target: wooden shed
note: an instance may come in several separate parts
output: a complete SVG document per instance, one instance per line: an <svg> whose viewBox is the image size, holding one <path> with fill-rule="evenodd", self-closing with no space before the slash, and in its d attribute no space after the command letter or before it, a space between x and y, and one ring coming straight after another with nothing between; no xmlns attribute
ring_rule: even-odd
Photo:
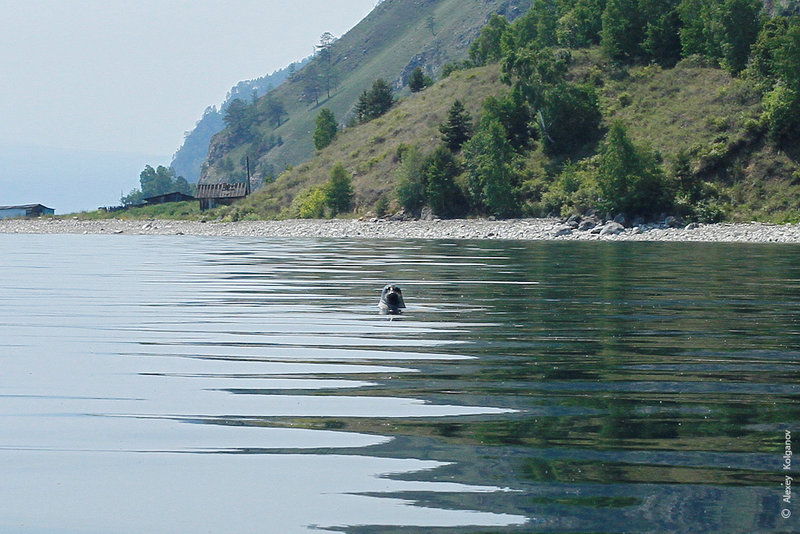
<svg viewBox="0 0 800 534"><path fill-rule="evenodd" d="M54 215L55 210L40 204L26 204L28 205L4 206L0 206L0 219L8 218L31 217L38 217L44 215Z"/></svg>
<svg viewBox="0 0 800 534"><path fill-rule="evenodd" d="M226 183L204 184L198 184L197 187L196 197L199 201L201 210L211 209L221 205L229 205L235 201L245 198L250 192L249 181L246 183Z"/></svg>

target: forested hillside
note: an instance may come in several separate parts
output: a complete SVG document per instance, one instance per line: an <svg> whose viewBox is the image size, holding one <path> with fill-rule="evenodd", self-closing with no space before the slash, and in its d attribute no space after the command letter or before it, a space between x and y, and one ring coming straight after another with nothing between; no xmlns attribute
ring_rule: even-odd
<svg viewBox="0 0 800 534"><path fill-rule="evenodd" d="M191 131L186 132L184 142L174 155L171 165L177 175L182 176L191 183L198 183L202 167L207 157L211 138L225 128L224 115L233 99L251 100L254 96L258 99L283 83L291 76L302 68L309 59L305 59L270 74L253 80L241 81L232 88L218 110L216 106L209 106L205 111L202 117Z"/></svg>
<svg viewBox="0 0 800 534"><path fill-rule="evenodd" d="M437 76L445 63L466 58L470 44L478 34L491 13L497 12L512 20L529 9L530 0L385 0L354 28L337 41L325 34L317 44L319 53L303 70L286 83L255 103L245 100L231 113L226 114L227 128L212 141L201 180L210 182L243 180L245 176L244 159L249 156L254 181L269 182L290 166L304 162L314 154L313 132L317 115L323 107L331 110L340 126L348 123L360 94L379 78L386 80L393 90L399 91L405 86L416 67L421 67L428 76Z"/></svg>
<svg viewBox="0 0 800 534"><path fill-rule="evenodd" d="M309 162L289 170L258 194L228 213L233 218L252 216L323 216L347 211L330 198L331 177L349 177L350 189L340 187L356 212L380 214L401 208L416 214L426 205L440 216L476 214L502 216L565 214L595 210L649 218L668 212L690 220L711 221L728 219L800 220L800 30L795 1L765 4L756 0L534 0L532 9L512 22L502 15L493 15L469 48L469 60L446 67L447 78L427 88L425 83L378 118L358 116ZM362 92L355 109L369 108L371 90Z"/></svg>

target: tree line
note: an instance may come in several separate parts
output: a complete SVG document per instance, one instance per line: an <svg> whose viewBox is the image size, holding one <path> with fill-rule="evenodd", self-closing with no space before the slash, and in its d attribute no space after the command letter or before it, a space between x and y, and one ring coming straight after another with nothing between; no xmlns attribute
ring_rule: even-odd
<svg viewBox="0 0 800 534"><path fill-rule="evenodd" d="M572 50L598 46L608 59L622 66L656 64L669 69L685 58L700 57L755 86L762 96L764 113L758 126L774 144L789 142L800 134L800 16L767 17L760 0L534 0L530 11L512 22L495 13L470 47L467 61L444 66L443 77L458 69L500 62L503 82L510 88L505 93L488 97L481 106L480 120L475 124L461 101L454 102L441 128L441 146L426 154L411 146L398 149L399 164L395 197L402 208L417 213L426 204L442 218L473 213L503 217L596 210L648 217L673 210L694 219L717 219L722 213L707 208L687 152L678 153L668 169L655 149L634 143L622 122L605 123L595 85L571 78ZM380 79L360 96L354 110L354 123L367 122L388 111L394 102L390 86ZM527 183L526 159L538 148L549 160L550 178L544 185ZM332 142L339 128L330 110L321 110L314 135L315 146L320 150ZM417 68L408 81L413 92L421 91L432 82Z"/></svg>
<svg viewBox="0 0 800 534"><path fill-rule="evenodd" d="M144 203L145 199L156 196L171 193L178 192L190 195L194 194L194 186L187 181L183 176L177 176L175 170L171 167L168 168L160 165L154 169L151 165L146 165L144 170L140 174L140 189L134 189L127 195L122 196L120 200L123 206L136 206Z"/></svg>
<svg viewBox="0 0 800 534"><path fill-rule="evenodd" d="M789 142L800 133L800 19L796 16L768 18L759 0L534 0L530 11L512 23L495 13L469 48L469 61L445 66L443 76L457 69L499 62L508 93L485 99L477 126L454 143L445 130L468 131L455 125L464 122L462 103L454 102L443 130L443 141L455 158L446 162L439 149L418 166L415 155L401 165L397 199L411 211L427 201L438 215L473 212L506 217L522 214L526 199L542 215L554 212L600 210L646 216L674 210L693 218L719 219L721 213L706 210L686 153L679 153L670 169L663 166L659 152L649 147L635 145L622 122L604 125L595 85L569 80L573 49L599 46L607 58L624 66L654 63L669 68L682 59L699 56L756 86L763 96L764 112L760 123L773 143ZM533 192L525 179L526 157L539 146L555 171L550 182ZM444 207L434 200L442 171L459 184L463 197L449 193L452 204Z"/></svg>

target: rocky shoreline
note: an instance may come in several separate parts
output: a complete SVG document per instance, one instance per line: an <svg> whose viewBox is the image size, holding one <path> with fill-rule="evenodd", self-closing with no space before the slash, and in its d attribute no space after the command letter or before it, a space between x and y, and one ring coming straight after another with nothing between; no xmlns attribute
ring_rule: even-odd
<svg viewBox="0 0 800 534"><path fill-rule="evenodd" d="M0 219L0 233L49 234L187 235L225 237L392 239L445 239L552 240L731 242L766 243L800 243L800 224L779 225L763 223L734 224L730 223L681 225L674 220L626 226L614 221L589 221L573 218L565 221L560 219L528 219L496 220L478 219L387 221L382 219L360 220L306 220L214 222L162 220L129 220L111 219L97 220L41 218L37 219Z"/></svg>

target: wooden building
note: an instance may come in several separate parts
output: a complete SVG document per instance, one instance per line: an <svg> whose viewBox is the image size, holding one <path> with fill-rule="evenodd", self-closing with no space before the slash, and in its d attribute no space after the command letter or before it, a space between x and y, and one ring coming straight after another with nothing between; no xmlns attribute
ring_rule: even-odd
<svg viewBox="0 0 800 534"><path fill-rule="evenodd" d="M0 206L0 219L8 218L31 217L38 217L44 215L54 215L55 210L40 204L26 204L28 205L4 206Z"/></svg>
<svg viewBox="0 0 800 534"><path fill-rule="evenodd" d="M221 205L229 205L235 201L242 199L250 194L249 180L245 183L226 183L204 184L198 184L197 187L196 197L199 201L201 210L211 209Z"/></svg>
<svg viewBox="0 0 800 534"><path fill-rule="evenodd" d="M146 205L153 205L176 202L189 201L196 200L196 197L179 192L170 193L149 197L144 199Z"/></svg>

